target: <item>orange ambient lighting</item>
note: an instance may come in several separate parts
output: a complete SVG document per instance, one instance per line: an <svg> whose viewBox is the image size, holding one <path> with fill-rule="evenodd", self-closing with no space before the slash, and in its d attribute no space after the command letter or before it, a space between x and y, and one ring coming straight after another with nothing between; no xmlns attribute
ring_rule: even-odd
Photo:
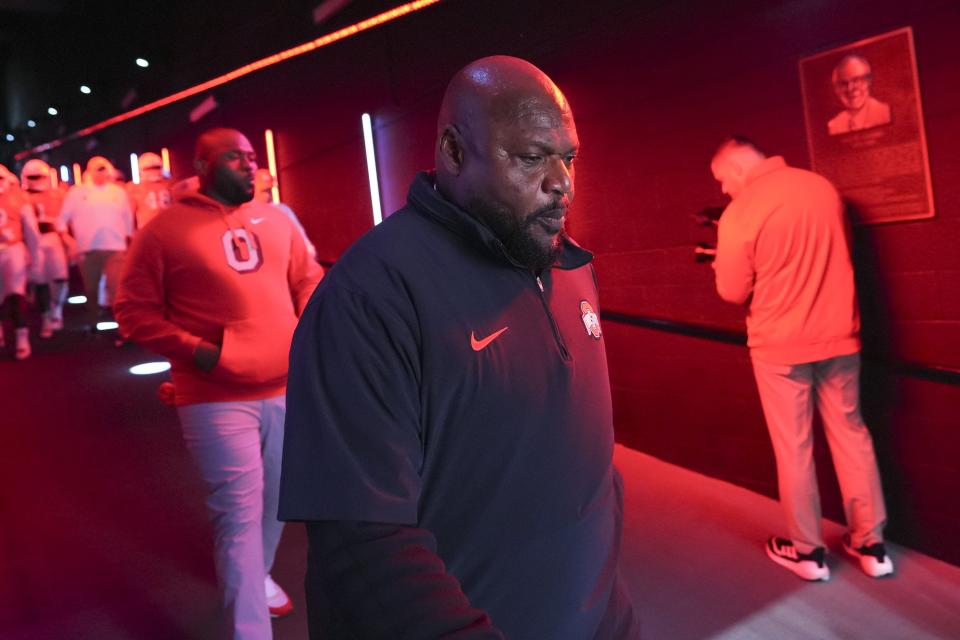
<svg viewBox="0 0 960 640"><path fill-rule="evenodd" d="M273 186L271 189L271 201L275 203L280 203L279 186L273 132L269 128L265 132L265 136L268 164L268 169L273 179Z"/></svg>
<svg viewBox="0 0 960 640"><path fill-rule="evenodd" d="M286 60L305 54L438 3L443 0L417 0L400 6L295 47L280 52L253 62L205 82L113 117L58 139L21 152L14 156L17 160L58 147L68 141L83 137L113 125L139 116L206 91Z"/></svg>

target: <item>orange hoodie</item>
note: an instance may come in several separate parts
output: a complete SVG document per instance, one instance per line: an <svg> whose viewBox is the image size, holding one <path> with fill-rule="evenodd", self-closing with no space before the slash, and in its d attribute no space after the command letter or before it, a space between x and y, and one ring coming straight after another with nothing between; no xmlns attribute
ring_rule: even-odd
<svg viewBox="0 0 960 640"><path fill-rule="evenodd" d="M203 402L254 400L277 396L285 390L289 346L298 317L324 271L308 257L304 243L289 219L274 207L259 205L228 207L199 193L186 193L136 235L129 251L114 310L122 335L171 359L177 406ZM203 373L192 364L193 352L202 339L222 346L220 359L212 371Z"/></svg>
<svg viewBox="0 0 960 640"><path fill-rule="evenodd" d="M842 201L834 187L824 178L811 172L787 166L781 156L766 158L749 173L744 189L730 204L720 218L715 266L717 290L723 299L736 303L749 302L747 325L751 356L763 361L780 364L801 364L854 353L860 350L858 311Z"/></svg>

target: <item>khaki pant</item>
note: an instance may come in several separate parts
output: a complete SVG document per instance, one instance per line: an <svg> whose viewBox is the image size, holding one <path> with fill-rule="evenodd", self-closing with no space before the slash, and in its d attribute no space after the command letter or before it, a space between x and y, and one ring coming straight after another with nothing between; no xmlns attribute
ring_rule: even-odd
<svg viewBox="0 0 960 640"><path fill-rule="evenodd" d="M105 275L109 306L111 305L115 297L124 262L125 251L93 250L81 254L79 264L87 300L86 306L87 324L95 325L99 315L98 302L99 284L101 276Z"/></svg>
<svg viewBox="0 0 960 640"><path fill-rule="evenodd" d="M844 509L853 547L882 542L886 515L882 490L871 437L861 417L859 399L860 353L815 362L795 365L772 364L753 359L753 368L776 459L780 499L786 513L789 535L799 552L806 553L824 544L821 531L821 509L813 453L812 417L814 404L820 412L842 494Z"/></svg>

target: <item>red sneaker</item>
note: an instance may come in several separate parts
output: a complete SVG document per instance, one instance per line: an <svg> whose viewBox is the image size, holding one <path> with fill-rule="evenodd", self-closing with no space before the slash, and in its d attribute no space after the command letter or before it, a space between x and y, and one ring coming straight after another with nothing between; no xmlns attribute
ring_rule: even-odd
<svg viewBox="0 0 960 640"><path fill-rule="evenodd" d="M292 613L294 607L291 600L285 591L278 585L274 581L270 575L266 575L265 584L267 602L271 618L279 618L284 617Z"/></svg>

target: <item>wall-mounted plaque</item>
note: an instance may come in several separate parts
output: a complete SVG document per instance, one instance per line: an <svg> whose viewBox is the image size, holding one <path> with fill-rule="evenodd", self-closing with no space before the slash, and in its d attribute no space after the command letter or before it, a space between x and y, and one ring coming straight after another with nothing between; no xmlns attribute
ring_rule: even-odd
<svg viewBox="0 0 960 640"><path fill-rule="evenodd" d="M907 27L802 58L799 63L808 141L812 168L832 181L852 207L856 223L873 224L934 217L934 207L912 29Z"/></svg>

